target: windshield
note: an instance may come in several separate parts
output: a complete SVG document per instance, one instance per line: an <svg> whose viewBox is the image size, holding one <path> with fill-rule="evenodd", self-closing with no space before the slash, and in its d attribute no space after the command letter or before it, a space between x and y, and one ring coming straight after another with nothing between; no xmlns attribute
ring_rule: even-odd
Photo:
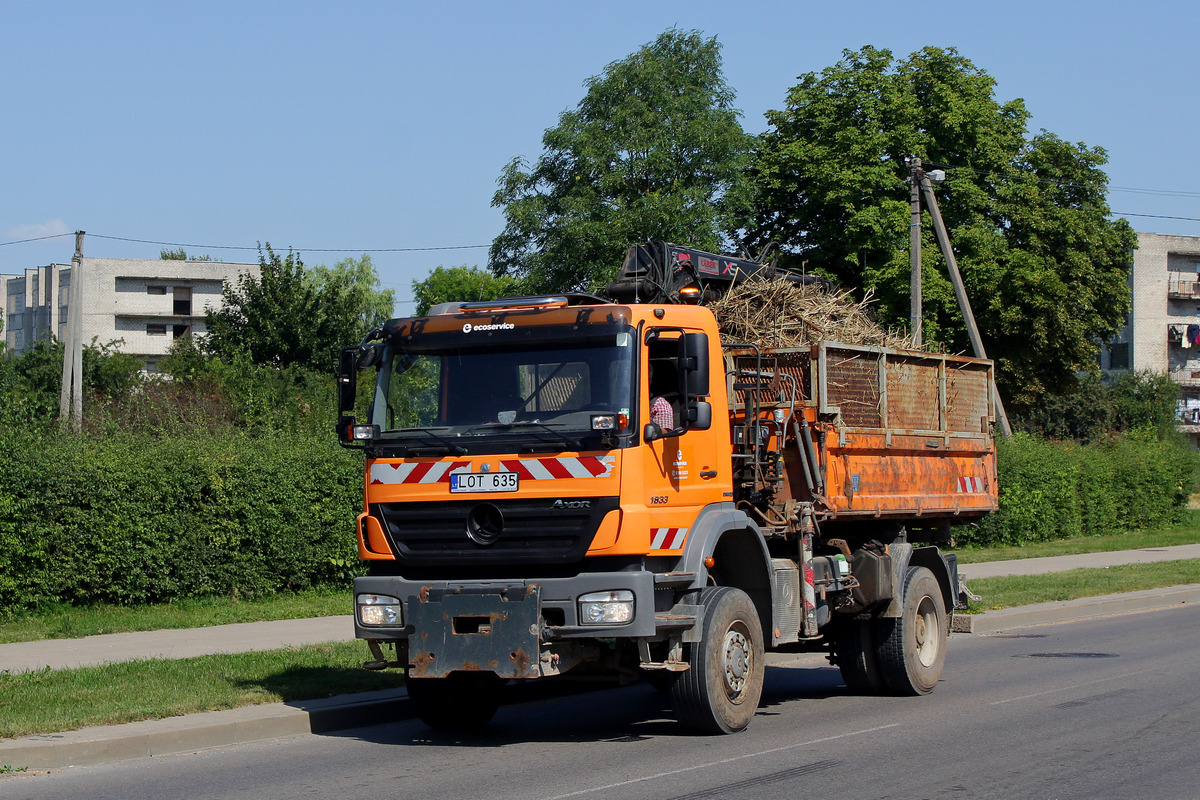
<svg viewBox="0 0 1200 800"><path fill-rule="evenodd" d="M559 343L545 341L510 343L505 346L471 346L430 348L389 346L381 366L372 413L372 423L379 426L385 439L409 438L453 440L455 445L465 444L463 437L477 437L520 430L543 439L548 434L593 433L593 417L599 414L623 415L627 425L633 406L633 333L620 332Z"/></svg>

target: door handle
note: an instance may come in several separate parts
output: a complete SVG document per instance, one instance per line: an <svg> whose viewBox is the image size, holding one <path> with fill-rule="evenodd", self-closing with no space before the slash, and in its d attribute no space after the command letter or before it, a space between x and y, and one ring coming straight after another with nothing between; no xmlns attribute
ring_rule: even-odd
<svg viewBox="0 0 1200 800"><path fill-rule="evenodd" d="M718 470L701 470L699 473L700 477L704 479L715 478L718 474Z"/></svg>

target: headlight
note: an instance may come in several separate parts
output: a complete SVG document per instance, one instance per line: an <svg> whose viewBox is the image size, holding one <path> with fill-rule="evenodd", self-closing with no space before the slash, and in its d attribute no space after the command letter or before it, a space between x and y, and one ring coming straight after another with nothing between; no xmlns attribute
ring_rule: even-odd
<svg viewBox="0 0 1200 800"><path fill-rule="evenodd" d="M398 626L403 624L401 601L397 597L375 594L359 594L356 598L358 621L365 626Z"/></svg>
<svg viewBox="0 0 1200 800"><path fill-rule="evenodd" d="M634 613L634 596L631 590L615 590L590 593L579 597L579 620L581 625L604 625L625 624L632 621Z"/></svg>

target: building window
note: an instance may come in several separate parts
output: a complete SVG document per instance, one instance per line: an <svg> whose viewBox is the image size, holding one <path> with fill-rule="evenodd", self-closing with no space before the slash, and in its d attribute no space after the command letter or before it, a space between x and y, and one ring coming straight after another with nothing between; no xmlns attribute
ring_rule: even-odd
<svg viewBox="0 0 1200 800"><path fill-rule="evenodd" d="M146 334L153 336L165 336L167 332L167 326L164 324L155 324L151 323L146 325Z"/></svg>
<svg viewBox="0 0 1200 800"><path fill-rule="evenodd" d="M19 330L16 330L12 332L13 338L13 346L14 350L21 350L24 346L24 338L23 331Z"/></svg>
<svg viewBox="0 0 1200 800"><path fill-rule="evenodd" d="M1109 345L1110 359L1110 369L1130 369L1129 343L1114 343Z"/></svg>
<svg viewBox="0 0 1200 800"><path fill-rule="evenodd" d="M13 313L18 313L24 311L24 295L20 294L14 294L9 296L9 311Z"/></svg>
<svg viewBox="0 0 1200 800"><path fill-rule="evenodd" d="M187 325L173 325L173 339L180 339L190 334L191 326Z"/></svg>
<svg viewBox="0 0 1200 800"><path fill-rule="evenodd" d="M166 286L150 285L147 288L147 294L152 295L166 295Z"/></svg>
<svg viewBox="0 0 1200 800"><path fill-rule="evenodd" d="M174 314L181 316L190 316L192 312L192 296L191 289L187 287L177 287L173 290L174 300Z"/></svg>

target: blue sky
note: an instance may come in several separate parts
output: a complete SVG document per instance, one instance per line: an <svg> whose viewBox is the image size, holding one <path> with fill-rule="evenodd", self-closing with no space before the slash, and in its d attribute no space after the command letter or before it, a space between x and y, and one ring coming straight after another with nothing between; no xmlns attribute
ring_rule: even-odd
<svg viewBox="0 0 1200 800"><path fill-rule="evenodd" d="M307 264L330 264L352 251L487 245L502 227L502 215L489 204L501 169L513 156L538 157L543 131L584 96L583 82L670 27L698 30L722 42L725 74L751 133L764 129L763 112L781 107L798 75L834 64L845 50L872 44L904 56L926 45L952 46L997 79L997 99L1023 98L1037 129L1108 150L1113 211L1192 220L1129 216L1135 230L1200 236L1200 32L1200 3L1192 2L875 2L626 2L259 2L137 3L114 0L104 3L6 2L0 20L0 243L86 229L86 256L156 258L161 247L100 236L182 243L226 261L256 260L254 253L215 246L298 248ZM411 283L439 264L484 264L486 249L372 254L384 284L408 301ZM0 246L0 274L71 259L73 236Z"/></svg>

